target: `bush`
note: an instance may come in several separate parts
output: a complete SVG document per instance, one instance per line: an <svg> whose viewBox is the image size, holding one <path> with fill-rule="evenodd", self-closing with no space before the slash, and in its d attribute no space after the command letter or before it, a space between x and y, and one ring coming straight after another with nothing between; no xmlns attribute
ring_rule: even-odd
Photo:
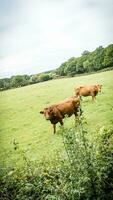
<svg viewBox="0 0 113 200"><path fill-rule="evenodd" d="M4 171L1 175L0 188L0 196L2 200L43 200L41 199L50 200L92 200L96 199L101 200L111 200L113 196L113 150L112 143L113 129L107 129L102 127L94 137L92 142L89 138L89 135L87 127L87 123L85 119L81 119L74 128L67 129L61 130L62 138L64 145L65 152L62 159L62 155L57 158L57 160L50 163L46 162L39 163L35 162L31 162L24 152L16 146L16 151L20 151L22 158L24 162L24 167L20 169L16 167L15 169L6 172ZM15 143L14 148L15 150Z"/></svg>
<svg viewBox="0 0 113 200"><path fill-rule="evenodd" d="M69 194L68 199L71 195L73 200L74 199L103 199L101 200L108 199L112 199L113 195L113 189L112 191L113 185L113 149L110 144L111 144L111 139L113 135L113 130L111 129L105 129L103 126L96 135L93 141L89 141L89 134L87 128L87 124L84 119L82 121L81 119L79 126L75 129L74 127L63 132L63 139L64 145L67 153L69 164L68 168L69 166L68 172L69 170L70 174L68 178L70 181L71 188L69 188Z"/></svg>

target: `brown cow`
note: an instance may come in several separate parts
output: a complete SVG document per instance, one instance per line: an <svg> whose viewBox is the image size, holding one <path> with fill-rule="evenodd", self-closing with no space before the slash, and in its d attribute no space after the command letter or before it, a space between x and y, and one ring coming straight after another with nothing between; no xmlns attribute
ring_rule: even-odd
<svg viewBox="0 0 113 200"><path fill-rule="evenodd" d="M96 98L96 94L97 96L98 92L101 92L102 85L98 85L100 84L96 85L88 86L83 86L76 88L75 87L75 92L77 96L81 97L82 96L86 97L87 96L92 96L92 100L95 100Z"/></svg>
<svg viewBox="0 0 113 200"><path fill-rule="evenodd" d="M51 120L49 121L53 124L54 132L55 134L56 132L56 124L59 122L63 127L63 118L66 116L70 117L70 116L74 114L75 116L79 116L78 115L79 110L81 113L80 106L80 99L81 98L73 96L75 97L71 97L66 100L63 101L58 104L52 105L46 108L45 107L43 111L40 111L41 114L45 114L44 115L46 119L47 120Z"/></svg>

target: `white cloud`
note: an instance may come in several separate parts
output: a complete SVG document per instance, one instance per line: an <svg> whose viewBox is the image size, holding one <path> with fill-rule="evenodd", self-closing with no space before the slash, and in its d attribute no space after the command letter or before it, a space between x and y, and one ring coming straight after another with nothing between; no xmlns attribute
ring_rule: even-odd
<svg viewBox="0 0 113 200"><path fill-rule="evenodd" d="M6 9L9 9L9 12L2 12L2 21L0 21L0 40L1 46L0 55L0 64L1 76L10 76L15 74L30 73L36 73L58 67L59 65L67 59L73 56L79 56L85 49L89 50L93 50L98 46L103 45L105 46L113 42L112 33L113 35L113 26L112 19L113 15L112 13L113 9L112 0L96 1L83 0L77 1L73 0L67 1L69 0L45 0L41 1L37 0L29 1L31 0L11 0L12 4ZM3 13L9 13L7 15Z"/></svg>

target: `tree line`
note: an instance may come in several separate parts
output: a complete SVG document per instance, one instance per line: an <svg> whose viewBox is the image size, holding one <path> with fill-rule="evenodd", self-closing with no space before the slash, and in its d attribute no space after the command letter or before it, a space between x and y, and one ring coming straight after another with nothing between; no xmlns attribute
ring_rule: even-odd
<svg viewBox="0 0 113 200"><path fill-rule="evenodd" d="M79 74L89 72L97 71L105 68L112 67L113 67L113 44L110 44L108 47L104 48L101 46L97 47L95 51L91 52L90 52L86 50L83 52L81 56L77 58L73 57L68 60L68 61L63 63L56 71L57 74L61 76L76 76L74 75Z"/></svg>
<svg viewBox="0 0 113 200"><path fill-rule="evenodd" d="M113 67L113 44L111 44L104 48L101 46L100 46L94 50L95 51L90 52L87 50L86 50L82 53L80 57L73 57L68 60L60 65L56 70L52 70L47 72L42 73L33 75L19 75L13 76L10 78L6 78L0 79L0 90L5 90L7 89L20 87L32 84L50 80L53 79L60 78L58 77L66 76L70 77L74 76L78 74L88 73L93 72L107 68Z"/></svg>

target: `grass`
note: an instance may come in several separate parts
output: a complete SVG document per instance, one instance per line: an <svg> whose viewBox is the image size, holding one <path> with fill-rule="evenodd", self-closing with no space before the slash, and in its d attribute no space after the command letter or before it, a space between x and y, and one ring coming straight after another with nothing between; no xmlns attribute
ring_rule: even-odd
<svg viewBox="0 0 113 200"><path fill-rule="evenodd" d="M22 165L23 161L22 162L21 151L14 151L14 142L18 143L20 149L26 152L26 156L27 156L32 160L40 161L44 159L51 160L55 159L56 151L61 152L63 148L62 139L60 132L60 128L57 124L57 132L55 136L53 133L53 129L51 124L47 121L44 118L39 112L45 107L52 104L56 103L70 96L74 95L74 87L81 85L96 84L103 84L102 91L97 97L97 101L93 103L90 97L83 98L82 105L84 112L84 116L86 117L90 131L95 133L96 129L98 129L103 126L107 126L108 127L113 125L113 108L112 110L113 102L113 71L109 71L105 72L79 77L66 78L44 82L24 87L1 92L0 95L0 114L1 118L0 123L0 145L1 149L0 153L1 163L1 167L8 167L12 168L16 165ZM74 123L74 116L65 120L65 127L71 127Z"/></svg>

